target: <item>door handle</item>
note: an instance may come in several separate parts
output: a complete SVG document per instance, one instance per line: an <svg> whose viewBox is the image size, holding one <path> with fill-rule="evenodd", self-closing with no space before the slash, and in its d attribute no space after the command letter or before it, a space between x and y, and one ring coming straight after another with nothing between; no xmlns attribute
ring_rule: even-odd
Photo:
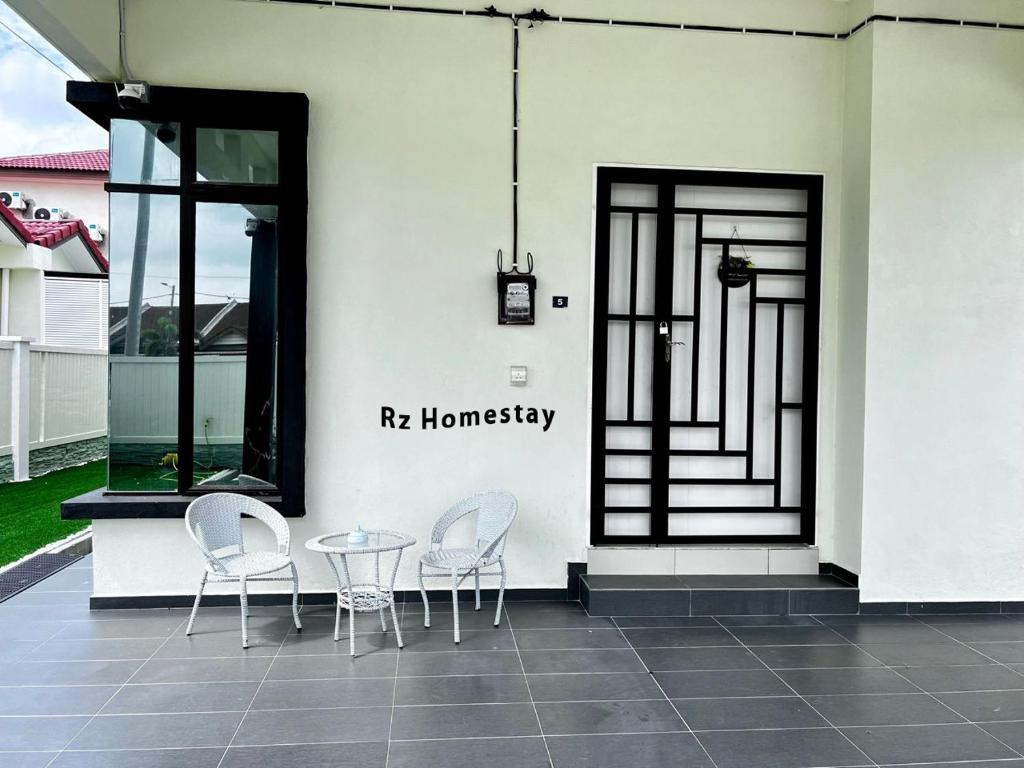
<svg viewBox="0 0 1024 768"><path fill-rule="evenodd" d="M672 341L671 335L669 331L668 323L663 321L659 325L659 334L664 336L665 340L665 361L670 363L671 359L672 347L676 345L685 345L685 342L681 341Z"/></svg>

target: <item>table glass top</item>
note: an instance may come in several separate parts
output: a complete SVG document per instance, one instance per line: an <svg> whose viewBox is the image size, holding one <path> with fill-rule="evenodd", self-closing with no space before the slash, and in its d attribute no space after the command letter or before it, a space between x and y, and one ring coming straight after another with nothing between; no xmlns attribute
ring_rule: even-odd
<svg viewBox="0 0 1024 768"><path fill-rule="evenodd" d="M364 530L367 540L365 544L354 544L349 542L348 538L349 532L345 531L325 534L309 540L306 544L307 548L323 551L339 551L343 550L351 552L397 549L412 545L416 542L413 537L399 532L379 530Z"/></svg>

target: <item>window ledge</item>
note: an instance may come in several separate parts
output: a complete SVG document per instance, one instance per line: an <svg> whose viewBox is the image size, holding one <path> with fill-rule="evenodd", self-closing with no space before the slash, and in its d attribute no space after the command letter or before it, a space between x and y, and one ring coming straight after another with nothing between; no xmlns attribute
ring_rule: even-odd
<svg viewBox="0 0 1024 768"><path fill-rule="evenodd" d="M174 494L147 495L142 494L109 493L104 489L98 489L64 501L61 505L61 519L166 519L183 518L187 507L198 496L185 496ZM302 508L288 510L281 495L256 496L286 517L301 517L305 514Z"/></svg>

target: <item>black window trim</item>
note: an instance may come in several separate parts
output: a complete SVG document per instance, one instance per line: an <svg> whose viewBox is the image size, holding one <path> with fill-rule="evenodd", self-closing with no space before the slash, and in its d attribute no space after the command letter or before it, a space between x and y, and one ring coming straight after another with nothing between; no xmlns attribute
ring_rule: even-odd
<svg viewBox="0 0 1024 768"><path fill-rule="evenodd" d="M114 83L67 82L67 101L109 131L112 118L179 123L181 163L179 185L107 183L109 193L163 194L180 197L179 288L182 296L194 296L195 204L205 202L270 204L278 207L279 344L277 352L278 490L231 489L236 492L258 496L289 517L305 515L305 440L306 274L308 97L298 93L150 86L148 103L129 107L119 104ZM225 488L202 490L190 486L193 455L193 349L186 343L179 348L178 492L126 492L101 489L62 503L63 519L180 517L194 497ZM195 177L195 133L197 128L216 128L277 131L279 173L278 184L250 184L197 181ZM192 338L194 315L181 312L179 338Z"/></svg>

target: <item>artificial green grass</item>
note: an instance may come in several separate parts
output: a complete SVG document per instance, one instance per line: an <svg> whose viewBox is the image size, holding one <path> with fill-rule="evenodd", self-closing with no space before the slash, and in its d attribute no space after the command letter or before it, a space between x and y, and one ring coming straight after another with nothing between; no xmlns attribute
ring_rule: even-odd
<svg viewBox="0 0 1024 768"><path fill-rule="evenodd" d="M102 459L81 466L60 470L20 483L11 482L0 484L0 565L14 561L52 542L56 541L88 526L89 520L61 520L60 515L60 502L103 486L106 481L106 460Z"/></svg>

